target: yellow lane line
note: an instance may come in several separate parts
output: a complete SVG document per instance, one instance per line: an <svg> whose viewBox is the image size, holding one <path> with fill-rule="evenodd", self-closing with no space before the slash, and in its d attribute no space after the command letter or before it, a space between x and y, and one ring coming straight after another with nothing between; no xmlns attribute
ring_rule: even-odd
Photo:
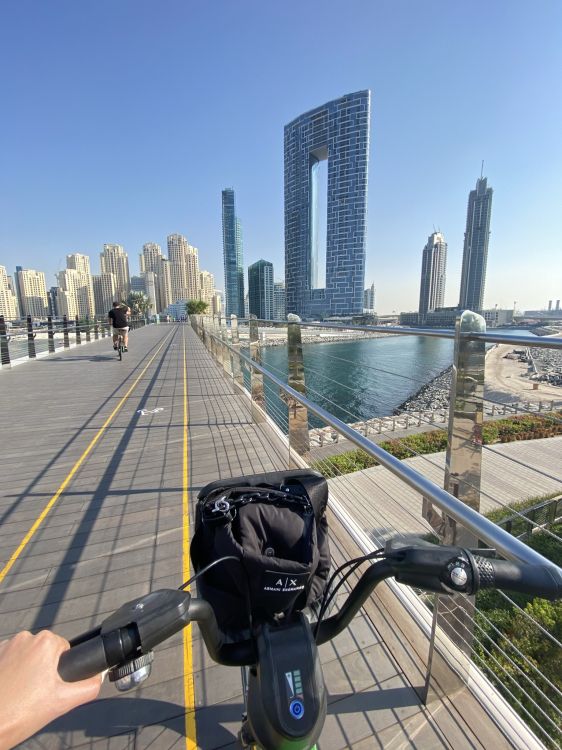
<svg viewBox="0 0 562 750"><path fill-rule="evenodd" d="M186 342L184 328L183 335L183 463L182 496L183 533L182 548L182 577L185 582L190 578L190 560L189 553L190 539L188 489L188 410L187 387ZM193 672L193 661L191 629L191 625L183 630L184 672L185 726L186 750L197 750L195 711L195 696Z"/></svg>
<svg viewBox="0 0 562 750"><path fill-rule="evenodd" d="M48 503L28 531L4 567L0 572L0 583L1 583L34 535L72 479L101 437L108 426L119 411L163 346L173 331L168 333L161 343L144 368L103 424L82 454Z"/></svg>

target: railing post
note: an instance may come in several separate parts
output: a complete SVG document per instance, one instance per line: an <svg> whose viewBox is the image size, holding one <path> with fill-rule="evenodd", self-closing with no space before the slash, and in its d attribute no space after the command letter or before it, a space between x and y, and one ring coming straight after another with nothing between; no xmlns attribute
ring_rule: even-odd
<svg viewBox="0 0 562 750"><path fill-rule="evenodd" d="M86 341L89 342L90 342L90 323L89 316L86 316Z"/></svg>
<svg viewBox="0 0 562 750"><path fill-rule="evenodd" d="M218 321L219 323L219 328L218 332L220 343L220 359L219 364L221 364L224 371L227 372L227 360L228 350L226 346L226 321L224 318L224 325L222 315L219 315Z"/></svg>
<svg viewBox="0 0 562 750"><path fill-rule="evenodd" d="M290 313L287 317L288 353L288 385L306 397L306 390L300 317ZM303 457L310 453L310 439L308 421L308 409L294 399L287 398L288 409L289 453L289 468L292 468L293 462L291 456L292 450Z"/></svg>
<svg viewBox="0 0 562 750"><path fill-rule="evenodd" d="M231 314L231 344L234 351L231 351L231 370L234 383L237 389L244 391L244 384L239 353L240 353L240 346L238 326L238 320L236 314Z"/></svg>
<svg viewBox="0 0 562 750"><path fill-rule="evenodd" d="M467 310L457 316L452 380L449 413L449 422L445 474L445 489L475 510L480 511L480 497L485 361L485 341L467 339L466 334L486 332L485 319L480 315ZM453 595L448 597L436 596L426 687L432 698L444 690L454 689L453 684L444 688L440 656L435 646L435 640L440 638L440 627L467 657L467 672L473 638L474 597ZM478 538L448 516L438 514L429 502L424 501L424 515L435 529L445 544L471 548L478 548ZM453 678L457 689L467 684L468 674L460 670Z"/></svg>
<svg viewBox="0 0 562 750"><path fill-rule="evenodd" d="M251 412L252 418L254 422L261 422L265 421L265 399L263 379L263 375L253 367L250 368ZM261 365L261 355L259 341L259 335L258 324L256 315L250 315L250 359Z"/></svg>
<svg viewBox="0 0 562 750"><path fill-rule="evenodd" d="M63 340L64 348L69 348L69 337L68 324L68 320L66 315L64 315L63 318Z"/></svg>
<svg viewBox="0 0 562 750"><path fill-rule="evenodd" d="M211 354L216 361L217 358L217 343L215 338L216 334L216 315L213 313L212 320L210 321L211 325L210 350Z"/></svg>
<svg viewBox="0 0 562 750"><path fill-rule="evenodd" d="M222 320L224 321L223 328L223 336L224 348L223 367L225 372L228 376L232 376L231 361L230 351L228 347L229 341L229 331L226 317Z"/></svg>
<svg viewBox="0 0 562 750"><path fill-rule="evenodd" d="M80 318L76 317L75 324L75 333L76 345L80 345L81 343L81 335L79 323L79 319Z"/></svg>
<svg viewBox="0 0 562 750"><path fill-rule="evenodd" d="M35 336L33 329L32 320L30 315L27 316L27 330L28 352L28 358L36 358L35 341L34 342Z"/></svg>
<svg viewBox="0 0 562 750"><path fill-rule="evenodd" d="M54 332L52 316L48 316L47 320L48 322L48 353L55 353Z"/></svg>
<svg viewBox="0 0 562 750"><path fill-rule="evenodd" d="M7 334L7 329L5 320L4 316L0 316L0 360L2 366L6 366L10 365L9 342L9 338Z"/></svg>

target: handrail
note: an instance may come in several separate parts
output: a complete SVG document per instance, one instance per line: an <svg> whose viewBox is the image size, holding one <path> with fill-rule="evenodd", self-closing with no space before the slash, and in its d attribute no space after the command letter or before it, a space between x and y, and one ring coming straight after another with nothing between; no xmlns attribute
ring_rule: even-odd
<svg viewBox="0 0 562 750"><path fill-rule="evenodd" d="M387 452L379 446L285 383L266 368L207 330L206 334L216 341L217 346L225 347L243 360L252 368L263 374L289 396L297 401L323 421L338 431L358 447L373 457L382 465L423 496L431 500L438 507L479 538L496 549L507 558L535 565L545 565L558 568L555 564L509 534L498 526L415 470Z"/></svg>
<svg viewBox="0 0 562 750"><path fill-rule="evenodd" d="M431 329L390 326L377 326L357 325L342 323L302 322L298 323L301 327L316 328L323 328L333 330L352 330L383 333L398 335L413 335L425 337L455 339L455 331L450 329ZM478 340L487 342L519 345L546 348L562 349L562 337L557 338L548 336L542 337L521 335L517 336L506 334L485 332L487 333L461 333L462 337L471 340ZM272 324L276 327L286 326L288 322L257 319L258 323ZM238 318L238 324L250 320Z"/></svg>

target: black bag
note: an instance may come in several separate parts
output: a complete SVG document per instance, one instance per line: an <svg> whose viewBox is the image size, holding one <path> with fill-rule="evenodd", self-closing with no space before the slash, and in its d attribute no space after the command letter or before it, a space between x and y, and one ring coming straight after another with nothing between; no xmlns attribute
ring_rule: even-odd
<svg viewBox="0 0 562 750"><path fill-rule="evenodd" d="M253 625L271 620L277 616L312 605L321 598L329 575L330 557L326 511L328 496L327 482L319 473L309 470L295 470L284 472L273 472L210 483L199 492L196 509L195 530L190 549L192 562L196 572L220 557L234 555L239 561L225 561L216 565L198 579L197 583L200 594L212 605L220 628L225 633L245 631Z"/></svg>

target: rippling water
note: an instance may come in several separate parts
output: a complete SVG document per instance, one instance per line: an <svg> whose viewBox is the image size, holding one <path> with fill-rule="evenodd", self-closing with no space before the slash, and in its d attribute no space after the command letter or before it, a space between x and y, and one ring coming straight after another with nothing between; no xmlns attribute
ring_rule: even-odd
<svg viewBox="0 0 562 750"><path fill-rule="evenodd" d="M383 338L358 340L340 343L310 344L303 346L307 392L309 398L348 423L391 414L410 396L452 364L454 340L414 336L391 336ZM265 347L262 351L262 363L285 381L287 376L287 347ZM286 412L274 389L266 382L266 388L272 416L279 417ZM511 330L513 334L530 333L528 331Z"/></svg>

